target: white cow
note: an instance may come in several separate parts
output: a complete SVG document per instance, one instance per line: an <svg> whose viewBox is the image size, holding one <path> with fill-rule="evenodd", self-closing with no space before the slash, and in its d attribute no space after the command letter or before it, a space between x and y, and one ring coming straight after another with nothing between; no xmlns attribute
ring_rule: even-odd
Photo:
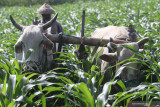
<svg viewBox="0 0 160 107"><path fill-rule="evenodd" d="M24 71L31 71L42 72L42 68L46 60L46 53L44 53L44 48L48 50L52 50L53 46L54 46L51 40L49 40L45 35L44 37L43 31L44 31L52 25L56 20L58 14L56 14L56 16L48 22L47 23L43 25L39 25L23 26L19 24L10 16L11 21L15 27L22 31L23 33L18 40L15 45L15 53L20 55L20 56L16 58L19 59L26 63L24 69ZM26 57L29 50L33 50L33 51L28 58Z"/></svg>
<svg viewBox="0 0 160 107"><path fill-rule="evenodd" d="M101 49L100 57L99 55L98 63L101 64L101 68L102 74L103 72L105 76L104 78L104 82L108 81L111 79L111 75L114 73L111 71L115 71L117 69L115 68L111 70L105 71L110 65L114 65L117 63L130 58L135 52L129 49L124 47L123 45L128 45L133 46L136 50L137 52L141 51L140 47L141 47L149 40L146 38L138 42L135 41L137 41L137 37L136 32L131 25L129 28L127 28L123 26L117 27L119 26L108 26L108 27L96 29L92 34L92 37L96 38L100 38L107 39L113 38L113 40L119 39L117 40L123 40L130 43L118 44L116 44L112 42L108 43L108 46L106 47L99 47L97 51L98 53ZM120 76L123 81L125 81L135 79L137 78L138 71L139 67L137 63L130 63L127 65L125 66L130 66L123 69L123 71ZM111 52L111 50L114 50L114 52ZM97 58L97 53L95 57ZM139 58L136 56L135 56L135 57ZM120 66L116 67L119 68L119 67ZM133 68L130 68L131 67Z"/></svg>

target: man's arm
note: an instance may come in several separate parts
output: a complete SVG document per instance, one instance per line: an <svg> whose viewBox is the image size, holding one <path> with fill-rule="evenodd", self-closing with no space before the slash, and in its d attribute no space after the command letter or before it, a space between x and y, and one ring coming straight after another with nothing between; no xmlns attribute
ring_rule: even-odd
<svg viewBox="0 0 160 107"><path fill-rule="evenodd" d="M63 34L63 29L61 24L58 22L57 23L57 31L58 33L62 32Z"/></svg>

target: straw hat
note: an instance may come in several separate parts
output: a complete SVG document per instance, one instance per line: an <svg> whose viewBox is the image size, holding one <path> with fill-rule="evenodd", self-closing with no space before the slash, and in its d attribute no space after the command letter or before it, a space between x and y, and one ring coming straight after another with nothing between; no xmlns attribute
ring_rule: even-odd
<svg viewBox="0 0 160 107"><path fill-rule="evenodd" d="M42 14L54 14L55 12L51 6L45 3L46 4L43 4L38 10L37 8L37 13Z"/></svg>

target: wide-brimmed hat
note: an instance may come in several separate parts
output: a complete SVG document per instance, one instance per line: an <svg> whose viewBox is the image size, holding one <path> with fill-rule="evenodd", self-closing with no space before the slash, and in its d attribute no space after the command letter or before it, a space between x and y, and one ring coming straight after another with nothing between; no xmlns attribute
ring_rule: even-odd
<svg viewBox="0 0 160 107"><path fill-rule="evenodd" d="M55 13L55 9L54 11L53 8L49 5L45 3L38 9L37 8L37 13L42 14L54 14Z"/></svg>

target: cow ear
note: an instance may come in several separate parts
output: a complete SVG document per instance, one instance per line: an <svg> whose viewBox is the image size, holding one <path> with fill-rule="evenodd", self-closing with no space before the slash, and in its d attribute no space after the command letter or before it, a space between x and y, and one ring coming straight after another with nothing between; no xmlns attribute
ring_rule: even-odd
<svg viewBox="0 0 160 107"><path fill-rule="evenodd" d="M113 43L114 42L109 42L107 45L107 46L109 50L109 52L115 52L117 49L117 44Z"/></svg>
<svg viewBox="0 0 160 107"><path fill-rule="evenodd" d="M15 44L14 49L15 47L15 52L18 53L22 53L22 47L23 49L22 45L23 45L22 41L19 41Z"/></svg>
<svg viewBox="0 0 160 107"><path fill-rule="evenodd" d="M147 38L144 38L141 40L137 42L137 43L140 48L144 46L145 43L149 41L149 38L145 37Z"/></svg>
<svg viewBox="0 0 160 107"><path fill-rule="evenodd" d="M110 62L111 63L117 60L117 54L115 53L106 53L108 54L104 54L99 57L101 59L107 62Z"/></svg>
<svg viewBox="0 0 160 107"><path fill-rule="evenodd" d="M48 50L52 50L53 46L53 42L50 40L45 36L44 37L44 41L43 42L45 46L46 49Z"/></svg>

